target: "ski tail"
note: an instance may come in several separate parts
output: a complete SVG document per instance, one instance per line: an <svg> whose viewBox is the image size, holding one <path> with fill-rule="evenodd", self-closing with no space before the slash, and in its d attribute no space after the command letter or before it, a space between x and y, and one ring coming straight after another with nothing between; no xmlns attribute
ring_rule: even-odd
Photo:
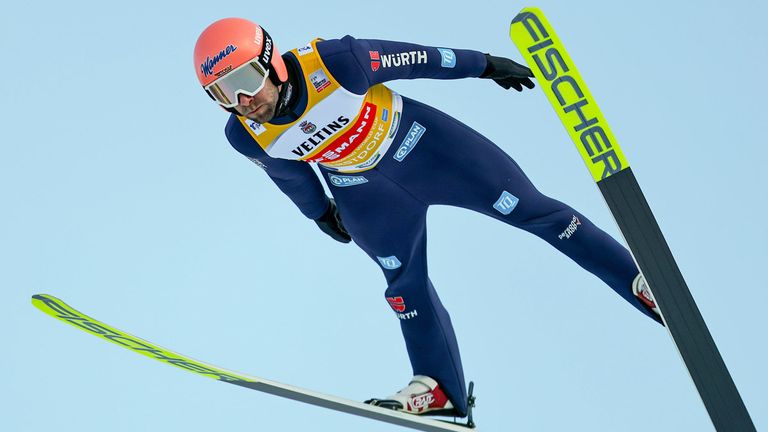
<svg viewBox="0 0 768 432"><path fill-rule="evenodd" d="M536 8L524 8L513 20L510 27L510 36L531 68L540 85L577 148L606 202L628 246L637 265L651 289L665 324L686 366L717 431L755 431L755 427L728 370L702 317L625 156L599 108L565 48L542 12Z"/></svg>

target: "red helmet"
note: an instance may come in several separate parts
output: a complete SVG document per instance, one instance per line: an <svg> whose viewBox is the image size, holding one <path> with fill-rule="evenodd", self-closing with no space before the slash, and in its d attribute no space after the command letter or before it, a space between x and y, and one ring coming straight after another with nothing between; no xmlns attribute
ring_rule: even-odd
<svg viewBox="0 0 768 432"><path fill-rule="evenodd" d="M267 77L276 85L286 82L288 78L286 66L278 50L268 33L256 23L240 18L226 18L215 22L206 28L199 37L195 46L194 59L198 80L211 97L225 107L233 107L237 105L237 95L241 93L252 96L262 89Z"/></svg>

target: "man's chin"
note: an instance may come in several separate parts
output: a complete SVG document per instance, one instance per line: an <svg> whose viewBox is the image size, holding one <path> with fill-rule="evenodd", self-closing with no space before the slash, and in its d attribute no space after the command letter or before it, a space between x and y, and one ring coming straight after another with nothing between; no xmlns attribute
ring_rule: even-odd
<svg viewBox="0 0 768 432"><path fill-rule="evenodd" d="M271 120L274 116L274 110L268 110L268 111L262 114L258 114L254 113L247 115L246 118L247 118L254 121L258 123L265 123Z"/></svg>

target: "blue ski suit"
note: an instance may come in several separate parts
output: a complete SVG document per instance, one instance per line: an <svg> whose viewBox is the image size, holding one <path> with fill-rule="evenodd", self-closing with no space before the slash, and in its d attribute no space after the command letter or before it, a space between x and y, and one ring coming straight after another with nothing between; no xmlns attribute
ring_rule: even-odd
<svg viewBox="0 0 768 432"><path fill-rule="evenodd" d="M423 78L454 79L480 76L486 66L485 54L477 51L431 47L392 41L354 39L349 36L333 40L319 40L283 55L284 60L303 76L294 90L299 92L289 114L261 126L232 114L224 130L231 146L263 168L269 176L309 219L318 219L330 205L319 180L307 162L316 162L337 204L343 223L356 244L382 269L388 285L384 295L400 323L414 375L426 375L436 379L461 415L467 414L467 395L458 345L450 319L427 274L426 216L429 205L449 205L473 210L536 235L606 283L612 289L641 312L658 320L631 292L631 283L639 272L627 250L576 210L539 192L514 160L487 138L447 114L422 103L396 94L390 97L393 102L376 111L377 119L390 122L382 136L391 138L389 147L380 146L376 155L351 167L334 163L350 144L355 145L351 138L334 150L322 142L337 126L363 129L363 113L354 119L342 116L325 126L309 119L317 96L331 83L340 87L333 93L347 98L360 97L390 80ZM310 138L288 152L278 153L269 143L259 142L262 127L288 131L296 127ZM303 59L316 56L317 71Z"/></svg>

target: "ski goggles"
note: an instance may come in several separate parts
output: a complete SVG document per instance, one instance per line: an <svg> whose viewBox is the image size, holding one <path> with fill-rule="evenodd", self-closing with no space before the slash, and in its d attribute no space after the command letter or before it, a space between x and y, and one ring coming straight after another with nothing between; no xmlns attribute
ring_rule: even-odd
<svg viewBox="0 0 768 432"><path fill-rule="evenodd" d="M265 68L260 62L259 56L236 68L211 84L204 87L209 96L225 108L234 108L239 104L237 95L242 94L248 96L253 96L263 89L269 76L269 69Z"/></svg>

